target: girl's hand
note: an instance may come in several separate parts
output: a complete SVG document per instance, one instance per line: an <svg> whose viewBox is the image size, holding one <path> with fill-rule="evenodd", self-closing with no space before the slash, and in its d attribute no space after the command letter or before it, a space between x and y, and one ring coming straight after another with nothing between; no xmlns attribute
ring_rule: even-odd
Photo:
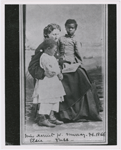
<svg viewBox="0 0 121 150"><path fill-rule="evenodd" d="M63 79L63 74L61 73L57 75L60 81L61 80Z"/></svg>

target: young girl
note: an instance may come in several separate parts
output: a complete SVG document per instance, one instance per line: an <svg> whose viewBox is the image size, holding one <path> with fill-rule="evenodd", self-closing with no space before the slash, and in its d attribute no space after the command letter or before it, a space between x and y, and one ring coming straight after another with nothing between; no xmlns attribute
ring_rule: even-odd
<svg viewBox="0 0 121 150"><path fill-rule="evenodd" d="M59 42L59 49L60 57L60 61L59 61L62 66L63 61L64 62L67 62L73 64L73 63L82 62L82 59L79 52L80 48L80 43L78 39L76 38L75 34L76 28L77 30L77 25L76 21L72 19L68 19L65 24L65 26L67 33L65 36L60 37Z"/></svg>
<svg viewBox="0 0 121 150"><path fill-rule="evenodd" d="M102 120L99 114L99 112L103 110L96 90L95 84L91 81L90 80L86 71L82 66L82 60L81 56L79 52L81 48L80 42L75 35L75 32L77 28L77 23L76 21L72 19L68 19L65 24L65 29L66 27L67 34L59 38L59 51L60 55L59 62L61 66L68 70L68 66L77 66L76 70L72 72L64 72L62 81L66 94L62 103L60 103L59 115L60 119L64 121L65 122L87 121L92 120L96 121L100 121ZM78 66L77 63L81 65ZM68 65L65 63L69 63Z"/></svg>
<svg viewBox="0 0 121 150"><path fill-rule="evenodd" d="M40 58L40 67L44 69L44 71L48 73L49 74L53 73L55 74L54 76L49 78L49 77L46 76L43 80L37 80L33 96L33 103L40 103L40 107L38 111L38 115L42 116L42 115L46 118L42 120L41 119L37 121L38 123L38 125L43 126L53 127L57 124L62 124L63 122L56 119L54 115L54 111L57 112L59 111L59 102L63 101L63 97L65 94L65 93L64 89L60 80L62 80L63 76L60 71L60 69L57 61L54 55L57 50L57 43L54 39L50 38L46 38L42 44L43 50L39 50L42 51L44 51ZM37 101L39 102L36 102Z"/></svg>

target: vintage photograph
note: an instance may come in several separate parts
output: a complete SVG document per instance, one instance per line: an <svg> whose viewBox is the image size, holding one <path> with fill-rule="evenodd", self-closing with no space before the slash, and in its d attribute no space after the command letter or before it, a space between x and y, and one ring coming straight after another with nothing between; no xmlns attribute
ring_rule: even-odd
<svg viewBox="0 0 121 150"><path fill-rule="evenodd" d="M25 5L20 5L20 18L20 56L21 78L20 82L21 86L21 96L20 103L21 121L20 125L21 129L21 145L51 144L74 145L103 144L107 144L108 130L108 117L107 104L108 100L107 95L108 86L107 77L108 64L107 63L108 59L107 38L107 9L108 9L107 5L101 4L45 4L29 4Z"/></svg>

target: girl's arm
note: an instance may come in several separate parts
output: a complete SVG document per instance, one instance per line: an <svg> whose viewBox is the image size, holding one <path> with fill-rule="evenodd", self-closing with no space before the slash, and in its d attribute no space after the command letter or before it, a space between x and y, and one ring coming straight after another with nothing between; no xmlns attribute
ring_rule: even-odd
<svg viewBox="0 0 121 150"><path fill-rule="evenodd" d="M81 50L81 45L79 41L77 40L76 40L74 45L75 55L82 63L83 60L81 56L79 51Z"/></svg>
<svg viewBox="0 0 121 150"><path fill-rule="evenodd" d="M46 71L44 73L46 77L50 78L56 75L56 73L54 72L50 72L47 68Z"/></svg>
<svg viewBox="0 0 121 150"><path fill-rule="evenodd" d="M50 59L47 55L42 55L41 59L40 60L40 66L44 69L46 77L47 76L48 77L52 77L56 75L56 73L55 68L54 68L52 63Z"/></svg>

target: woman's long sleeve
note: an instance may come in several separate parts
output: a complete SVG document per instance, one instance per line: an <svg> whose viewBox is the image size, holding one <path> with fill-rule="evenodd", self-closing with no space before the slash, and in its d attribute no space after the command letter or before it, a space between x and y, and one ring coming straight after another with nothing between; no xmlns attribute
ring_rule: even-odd
<svg viewBox="0 0 121 150"><path fill-rule="evenodd" d="M45 77L44 73L44 69L41 68L39 64L39 60L42 54L42 52L38 51L37 54L36 52L34 56L33 54L31 61L30 61L28 69L30 74L31 74L33 78L40 79L41 80Z"/></svg>
<svg viewBox="0 0 121 150"><path fill-rule="evenodd" d="M61 37L58 41L58 45L59 57L61 59L63 59L64 55L65 52L63 46L65 45L60 44L61 42Z"/></svg>

